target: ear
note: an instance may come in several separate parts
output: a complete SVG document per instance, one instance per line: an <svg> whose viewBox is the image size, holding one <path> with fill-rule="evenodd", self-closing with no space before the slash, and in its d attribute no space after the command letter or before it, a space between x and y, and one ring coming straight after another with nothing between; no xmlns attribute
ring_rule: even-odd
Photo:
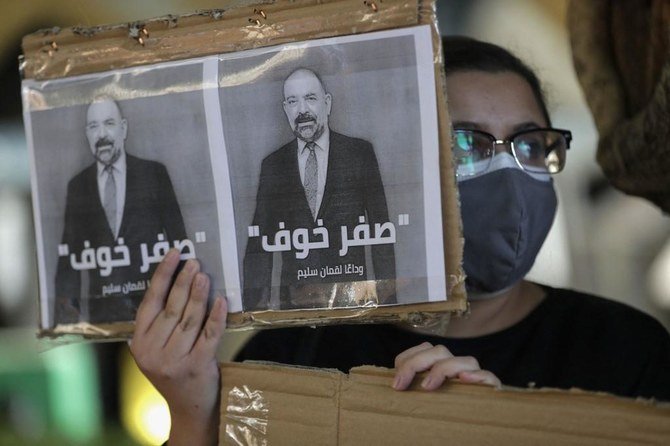
<svg viewBox="0 0 670 446"><path fill-rule="evenodd" d="M332 104L332 96L330 93L326 93L325 96L325 100L327 108L327 115L329 116L331 112Z"/></svg>
<svg viewBox="0 0 670 446"><path fill-rule="evenodd" d="M124 117L121 121L121 124L123 132L123 139L125 140L127 136L128 127L127 125L127 121Z"/></svg>

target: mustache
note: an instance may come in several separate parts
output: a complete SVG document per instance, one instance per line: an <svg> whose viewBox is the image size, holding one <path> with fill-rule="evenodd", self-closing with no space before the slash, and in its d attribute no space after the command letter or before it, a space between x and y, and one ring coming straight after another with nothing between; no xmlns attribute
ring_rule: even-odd
<svg viewBox="0 0 670 446"><path fill-rule="evenodd" d="M114 143L114 141L108 138L103 137L96 141L95 145L96 149L107 145L113 145Z"/></svg>
<svg viewBox="0 0 670 446"><path fill-rule="evenodd" d="M310 113L308 112L304 112L306 113L301 113L295 118L294 122L297 126L297 124L311 121L316 121L316 117Z"/></svg>

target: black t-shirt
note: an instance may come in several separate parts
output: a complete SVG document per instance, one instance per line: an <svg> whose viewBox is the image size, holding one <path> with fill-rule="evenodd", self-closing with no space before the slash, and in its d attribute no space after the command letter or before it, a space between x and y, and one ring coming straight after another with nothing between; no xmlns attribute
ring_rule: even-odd
<svg viewBox="0 0 670 446"><path fill-rule="evenodd" d="M594 391L602 391L624 396L638 396L670 401L670 335L655 319L626 305L574 291L545 287L548 296L525 319L511 327L496 333L474 338L446 338L414 333L393 325L344 325L315 328L306 327L265 330L254 336L239 354L237 360L265 360L289 364L340 369L346 373L352 366L373 365L393 368L395 356L405 350L426 341L435 344L444 344L455 356L474 356L483 368L491 371L506 385L525 387L579 388Z"/></svg>

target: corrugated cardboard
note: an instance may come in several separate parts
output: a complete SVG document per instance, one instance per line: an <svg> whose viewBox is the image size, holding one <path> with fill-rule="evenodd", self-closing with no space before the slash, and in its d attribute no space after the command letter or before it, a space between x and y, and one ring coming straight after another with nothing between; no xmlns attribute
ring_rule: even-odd
<svg viewBox="0 0 670 446"><path fill-rule="evenodd" d="M441 43L435 19L435 0L394 0L372 1L350 0L246 0L221 2L224 9L207 11L181 16L169 16L131 23L90 27L50 28L24 37L22 45L24 53L20 69L25 79L43 80L235 51L290 42L424 24L431 25L432 31L438 112L444 253L448 293L447 302L310 311L269 311L229 314L228 324L229 328L323 324L346 320L350 322L381 322L405 320L418 326L449 312L462 312L467 310L464 273L461 267L463 243L459 205L452 163L449 122L446 99ZM131 336L134 326L131 321L115 323L92 323L62 324L52 329L44 326L41 335L79 334L92 338L115 338Z"/></svg>
<svg viewBox="0 0 670 446"><path fill-rule="evenodd" d="M496 389L486 386L451 381L435 392L421 391L418 378L409 391L395 391L390 387L394 375L392 370L368 366L355 368L348 375L335 371L253 363L222 364L221 420L219 444L316 445L416 445L439 444L497 445L502 444L527 445L575 444L586 445L655 444L670 445L670 406L576 390L566 391L547 389Z"/></svg>

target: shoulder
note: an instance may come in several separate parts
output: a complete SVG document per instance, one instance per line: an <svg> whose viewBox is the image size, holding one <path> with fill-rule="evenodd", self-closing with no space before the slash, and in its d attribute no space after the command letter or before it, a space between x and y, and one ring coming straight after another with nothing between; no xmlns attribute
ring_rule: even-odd
<svg viewBox="0 0 670 446"><path fill-rule="evenodd" d="M624 327L634 327L644 332L655 333L664 337L669 337L668 333L659 322L649 315L626 304L590 294L568 289L545 287L548 292L547 305L553 308L551 313L560 315L564 318L572 319L576 323L582 323L592 327L601 329L612 326L616 326L618 332L625 332ZM623 327L618 324L626 322Z"/></svg>
<svg viewBox="0 0 670 446"><path fill-rule="evenodd" d="M363 139L348 136L340 134L331 130L330 143L331 154L338 159L345 160L348 164L356 169L360 172L365 172L377 164L377 159L371 143Z"/></svg>
<svg viewBox="0 0 670 446"><path fill-rule="evenodd" d="M163 172L167 172L165 165L157 161L150 160L134 156L126 152L126 163L127 169L150 170Z"/></svg>
<svg viewBox="0 0 670 446"><path fill-rule="evenodd" d="M87 183L95 180L97 171L96 167L96 163L94 162L76 174L69 180L68 184L68 188L75 188Z"/></svg>
<svg viewBox="0 0 670 446"><path fill-rule="evenodd" d="M262 164L265 167L276 165L284 164L291 160L297 149L297 141L298 140L294 139L272 152L263 159Z"/></svg>
<svg viewBox="0 0 670 446"><path fill-rule="evenodd" d="M372 152L372 144L364 139L353 137L341 134L331 130L330 133L330 141L331 147L336 147L339 149L348 149L367 152Z"/></svg>
<svg viewBox="0 0 670 446"><path fill-rule="evenodd" d="M263 162L275 162L280 160L284 160L292 156L297 149L297 140L293 139L279 148L272 152L264 158Z"/></svg>
<svg viewBox="0 0 670 446"><path fill-rule="evenodd" d="M572 363L572 372L577 387L596 390L602 390L617 394L631 396L655 397L662 400L670 400L670 334L657 320L645 313L622 303L585 293L562 289L547 288L548 297L538 310L543 315L535 320L536 325L544 327L539 332L553 331L558 349L567 363Z"/></svg>
<svg viewBox="0 0 670 446"><path fill-rule="evenodd" d="M162 183L171 183L170 175L165 165L160 162L141 158L126 153L127 180L133 184Z"/></svg>
<svg viewBox="0 0 670 446"><path fill-rule="evenodd" d="M595 359L605 362L613 362L625 357L629 363L636 363L640 368L651 363L663 362L665 367L670 366L670 335L664 326L651 316L626 304L589 294L565 289L548 288L548 297L539 312L542 316L535 321L539 325L553 331L560 336L564 345L570 344L573 351L583 351Z"/></svg>

